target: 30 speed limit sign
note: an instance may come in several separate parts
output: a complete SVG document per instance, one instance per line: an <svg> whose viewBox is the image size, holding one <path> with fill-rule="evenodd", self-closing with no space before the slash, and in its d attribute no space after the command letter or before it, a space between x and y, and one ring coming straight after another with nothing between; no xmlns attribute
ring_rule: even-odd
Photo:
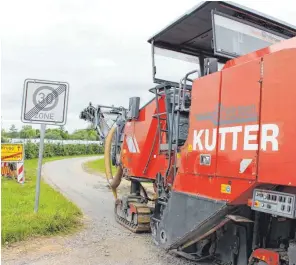
<svg viewBox="0 0 296 265"><path fill-rule="evenodd" d="M64 82L44 81L42 80L26 79L24 85L23 101L22 112L22 116L21 118L24 123L35 123L42 124L63 125L66 123L67 111L69 88L68 83Z"/></svg>

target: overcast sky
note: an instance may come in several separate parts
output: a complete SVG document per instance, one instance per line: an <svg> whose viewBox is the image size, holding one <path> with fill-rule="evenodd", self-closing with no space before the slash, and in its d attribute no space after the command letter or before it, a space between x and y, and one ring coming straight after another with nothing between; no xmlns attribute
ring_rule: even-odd
<svg viewBox="0 0 296 265"><path fill-rule="evenodd" d="M12 123L19 127L23 125L20 120L23 83L26 78L32 78L59 81L67 81L70 85L70 92L68 114L68 120L65 127L70 131L81 128L85 128L88 124L79 119L79 113L91 101L95 104L110 104L128 106L128 99L132 96L141 96L141 105L152 97L148 90L152 87L150 46L147 39L201 1L187 0L178 1L166 0L151 0L147 1L131 0L52 0L48 1L42 0L7 0L2 2L0 19L2 47L1 113L3 127L8 129ZM234 1L278 18L296 26L296 13L295 5L292 1Z"/></svg>

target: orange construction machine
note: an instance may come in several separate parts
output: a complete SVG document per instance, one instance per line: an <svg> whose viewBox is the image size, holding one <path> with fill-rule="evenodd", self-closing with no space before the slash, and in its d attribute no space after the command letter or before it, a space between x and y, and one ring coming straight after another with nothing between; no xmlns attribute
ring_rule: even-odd
<svg viewBox="0 0 296 265"><path fill-rule="evenodd" d="M296 114L294 110L296 99L296 27L260 13L230 2L215 1L202 3L151 38L153 79L157 85L149 90L155 98L140 108L140 99L136 97L130 99L128 107L89 106L82 112L80 117L93 123L105 144L106 175L116 198L115 215L118 222L134 232L151 230L153 239L158 246L194 261L211 260L216 264L249 265L296 265L296 157L294 153L296 146ZM117 199L116 189L122 177L131 181L131 193ZM143 182L151 182L156 195L151 199L144 187ZM118 169L114 177L110 169L111 164L116 165ZM114 125L108 122L112 115Z"/></svg>

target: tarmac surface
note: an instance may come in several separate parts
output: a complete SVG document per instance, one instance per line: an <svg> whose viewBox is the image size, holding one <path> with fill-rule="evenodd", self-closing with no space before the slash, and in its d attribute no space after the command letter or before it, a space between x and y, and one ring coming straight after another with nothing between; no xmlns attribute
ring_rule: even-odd
<svg viewBox="0 0 296 265"><path fill-rule="evenodd" d="M106 180L101 176L88 173L84 170L82 165L87 161L99 157L91 158L75 158L62 160L46 163L43 168L43 174L45 181L61 192L69 199L75 203L83 211L84 217L84 228L74 234L65 236L45 237L36 238L14 244L12 246L2 248L2 264L11 265L64 265L68 264L75 265L139 265L143 264L152 265L175 265L196 264L170 254L158 248L153 243L150 234L135 234L127 230L116 222L114 218L114 199L112 194L107 186Z"/></svg>

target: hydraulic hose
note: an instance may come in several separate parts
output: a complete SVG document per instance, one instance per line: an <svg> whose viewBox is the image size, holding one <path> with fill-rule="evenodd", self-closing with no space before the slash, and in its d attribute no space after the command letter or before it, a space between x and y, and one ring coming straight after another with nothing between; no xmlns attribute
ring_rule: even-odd
<svg viewBox="0 0 296 265"><path fill-rule="evenodd" d="M105 149L104 153L105 161L105 170L106 178L109 184L115 199L117 199L117 187L120 185L122 177L123 171L121 166L119 166L117 167L117 171L114 177L113 178L111 163L110 155L111 153L112 141L113 137L116 132L116 127L112 127L107 136L105 142Z"/></svg>

